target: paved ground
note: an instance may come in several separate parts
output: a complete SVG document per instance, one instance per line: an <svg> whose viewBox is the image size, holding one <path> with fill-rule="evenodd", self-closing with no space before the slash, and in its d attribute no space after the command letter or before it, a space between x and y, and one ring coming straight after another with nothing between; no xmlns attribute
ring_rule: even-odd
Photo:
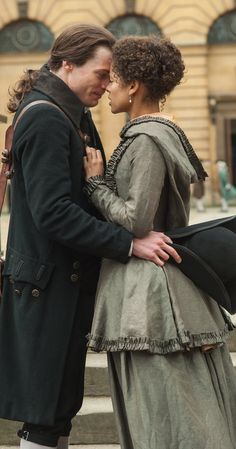
<svg viewBox="0 0 236 449"><path fill-rule="evenodd" d="M120 446L118 445L70 445L69 448L72 449L120 449ZM19 449L19 446L2 446L1 449Z"/></svg>
<svg viewBox="0 0 236 449"><path fill-rule="evenodd" d="M222 218L227 216L236 215L236 206L231 206L228 213L222 212L221 213L220 207L209 207L204 211L206 212L197 212L196 209L192 208L190 212L190 223L198 223L202 221L206 221L215 219L216 218Z"/></svg>
<svg viewBox="0 0 236 449"><path fill-rule="evenodd" d="M72 449L120 449L120 446L118 445L70 445L69 448ZM19 449L19 446L2 446L1 449Z"/></svg>

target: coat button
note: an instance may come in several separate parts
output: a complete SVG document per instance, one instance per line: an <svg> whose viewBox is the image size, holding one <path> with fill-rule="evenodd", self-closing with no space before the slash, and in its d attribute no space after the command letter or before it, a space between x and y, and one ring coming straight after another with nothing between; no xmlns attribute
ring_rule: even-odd
<svg viewBox="0 0 236 449"><path fill-rule="evenodd" d="M14 284L14 280L12 276L9 276L9 282L12 284Z"/></svg>
<svg viewBox="0 0 236 449"><path fill-rule="evenodd" d="M36 298L38 298L40 294L40 291L37 289L33 289L32 292L32 296Z"/></svg>
<svg viewBox="0 0 236 449"><path fill-rule="evenodd" d="M75 261L73 264L73 268L76 270L78 270L80 267L80 262L79 261Z"/></svg>
<svg viewBox="0 0 236 449"><path fill-rule="evenodd" d="M78 274L73 273L70 277L71 281L73 282L77 282L79 278Z"/></svg>
<svg viewBox="0 0 236 449"><path fill-rule="evenodd" d="M20 296L22 292L20 291L22 290L16 289L13 291L18 295Z"/></svg>

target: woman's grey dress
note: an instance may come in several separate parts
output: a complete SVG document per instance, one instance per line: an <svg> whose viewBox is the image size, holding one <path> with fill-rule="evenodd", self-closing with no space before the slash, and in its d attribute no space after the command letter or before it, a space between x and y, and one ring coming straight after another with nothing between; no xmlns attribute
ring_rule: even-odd
<svg viewBox="0 0 236 449"><path fill-rule="evenodd" d="M231 321L212 299L199 289L174 265L166 263L163 269L151 262L132 257L126 265L110 260L103 260L97 293L95 313L88 347L96 351L107 350L113 402L122 449L236 449L236 375L225 342L228 332L234 328ZM190 183L204 175L194 152L183 131L171 121L163 118L147 116L130 121L121 132L121 142L113 154L104 177L98 176L89 179L86 189L91 199L107 220L120 224L140 238L151 230L167 230L188 224ZM203 352L202 347L209 344L219 344L212 352Z"/></svg>

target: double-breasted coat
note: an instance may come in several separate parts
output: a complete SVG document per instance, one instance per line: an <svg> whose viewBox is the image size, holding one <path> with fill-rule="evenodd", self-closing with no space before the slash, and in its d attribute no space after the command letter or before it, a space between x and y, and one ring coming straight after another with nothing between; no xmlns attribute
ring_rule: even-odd
<svg viewBox="0 0 236 449"><path fill-rule="evenodd" d="M0 307L0 417L33 423L52 425L55 420L73 416L81 408L86 342L85 337L89 330L93 313L94 301L101 256L126 262L132 238L132 234L120 227L94 217L95 211L84 195L83 153L84 145L77 130L80 126L91 138L91 144L102 150L101 143L89 112L85 113L83 106L66 84L44 67L41 71L38 79L31 92L26 96L17 113L28 103L41 99L56 103L63 111L47 104L40 104L33 106L23 114L15 130L13 144L14 174L11 187L12 205L4 273L3 300Z"/></svg>

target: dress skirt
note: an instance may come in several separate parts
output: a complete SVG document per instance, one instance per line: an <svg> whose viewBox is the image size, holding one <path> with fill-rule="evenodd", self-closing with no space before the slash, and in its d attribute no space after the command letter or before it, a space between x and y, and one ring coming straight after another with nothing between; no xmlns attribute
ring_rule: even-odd
<svg viewBox="0 0 236 449"><path fill-rule="evenodd" d="M121 449L236 449L236 378L232 361L225 345L210 352L204 353L198 348L190 351L170 353L166 355L152 354L145 351L134 351L108 352L108 363L111 386L113 405L116 417Z"/></svg>

